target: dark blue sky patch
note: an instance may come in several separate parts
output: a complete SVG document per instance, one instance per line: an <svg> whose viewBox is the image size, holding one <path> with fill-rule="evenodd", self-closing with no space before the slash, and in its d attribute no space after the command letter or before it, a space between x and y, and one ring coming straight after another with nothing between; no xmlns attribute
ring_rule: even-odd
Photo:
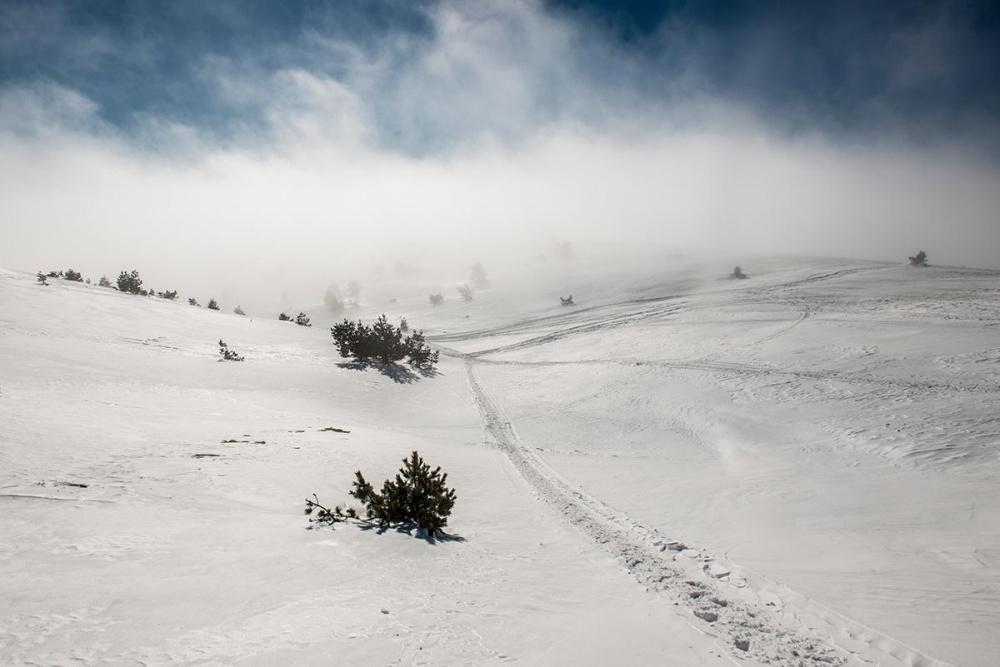
<svg viewBox="0 0 1000 667"><path fill-rule="evenodd" d="M1000 11L992 2L777 2L553 0L539 6L552 20L572 25L579 39L565 62L541 63L513 58L512 67L530 72L529 100L517 99L507 113L482 114L471 97L490 83L470 80L465 98L443 85L428 87L427 97L453 95L477 117L449 116L449 99L403 98L412 63L436 44L435 3L398 0L344 0L327 2L213 1L148 2L100 0L91 2L6 2L0 9L0 85L7 87L54 83L79 92L97 103L101 120L127 133L137 132L152 119L182 124L220 142L268 132L267 100L220 90L218 72L265 85L274 72L296 69L344 81L352 78L353 55L336 44L379 62L382 68L359 89L381 144L411 153L443 149L479 134L514 140L535 122L603 122L611 112L568 101L580 90L631 111L638 109L654 115L696 98L710 98L750 108L778 130L814 132L863 140L872 135L888 135L919 142L958 137L996 141L1000 104Z"/></svg>

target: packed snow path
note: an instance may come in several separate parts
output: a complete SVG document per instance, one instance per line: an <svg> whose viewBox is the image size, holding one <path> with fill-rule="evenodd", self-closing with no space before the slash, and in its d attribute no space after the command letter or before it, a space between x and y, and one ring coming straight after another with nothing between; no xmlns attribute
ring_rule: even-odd
<svg viewBox="0 0 1000 667"><path fill-rule="evenodd" d="M480 411L488 438L504 453L532 487L540 500L556 507L565 517L618 559L647 590L668 596L680 607L688 611L727 651L764 663L787 665L834 665L851 663L918 665L947 665L905 644L836 613L781 586L781 597L760 595L739 572L739 568L714 557L692 545L668 539L566 481L519 439L513 424L496 401L475 378L473 359L467 360L466 368L473 399Z"/></svg>

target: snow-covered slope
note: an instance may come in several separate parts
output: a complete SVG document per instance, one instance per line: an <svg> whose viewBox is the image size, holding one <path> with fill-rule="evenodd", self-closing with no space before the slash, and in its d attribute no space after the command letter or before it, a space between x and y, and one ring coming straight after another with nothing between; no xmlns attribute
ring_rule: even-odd
<svg viewBox="0 0 1000 667"><path fill-rule="evenodd" d="M1000 377L1000 276L991 272L778 258L749 268L750 281L720 280L690 266L626 276L579 270L553 289L575 294L578 306L561 308L555 295L497 285L468 304L452 300L434 309L414 296L385 306L433 334L444 355L438 377L404 380L341 366L325 329L224 314L60 280L44 288L24 273L0 272L0 597L0 656L5 663L413 663L664 664L849 663L989 665L1000 650L1000 497L996 400ZM355 468L381 480L413 448L448 471L460 498L450 524L456 539L431 543L392 531L379 535L350 526L308 531L300 509L307 494L343 503ZM248 358L243 364L216 362L220 337Z"/></svg>

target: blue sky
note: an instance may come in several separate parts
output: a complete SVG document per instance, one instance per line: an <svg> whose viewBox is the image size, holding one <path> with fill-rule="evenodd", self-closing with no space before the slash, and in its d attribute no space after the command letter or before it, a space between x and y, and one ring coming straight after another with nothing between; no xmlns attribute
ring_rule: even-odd
<svg viewBox="0 0 1000 667"><path fill-rule="evenodd" d="M486 0L287 2L218 0L49 2L0 2L0 266L27 269L66 265L99 275L141 265L157 285L162 280L241 285L225 267L252 260L263 294L279 283L304 298L413 254L464 273L474 261L527 261L569 237L582 254L679 251L742 258L755 253L790 252L901 260L923 247L936 262L1000 268L995 248L1000 247L1000 81L1000 16L993 2L597 2L585 0Z"/></svg>

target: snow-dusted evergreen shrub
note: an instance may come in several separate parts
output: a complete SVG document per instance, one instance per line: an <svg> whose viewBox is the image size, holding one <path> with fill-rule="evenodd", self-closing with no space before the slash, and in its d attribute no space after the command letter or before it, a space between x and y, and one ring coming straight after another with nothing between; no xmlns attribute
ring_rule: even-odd
<svg viewBox="0 0 1000 667"><path fill-rule="evenodd" d="M38 272L36 277L38 284L45 286L49 286L47 280L48 276L42 272Z"/></svg>
<svg viewBox="0 0 1000 667"><path fill-rule="evenodd" d="M234 309L233 313L241 316L245 316L245 312L242 309L240 305L239 305Z"/></svg>
<svg viewBox="0 0 1000 667"><path fill-rule="evenodd" d="M112 283L110 281L106 276L102 276L99 280L98 285L101 287L112 287Z"/></svg>
<svg viewBox="0 0 1000 667"><path fill-rule="evenodd" d="M66 280L78 282L82 282L83 278L81 274L77 272L71 268L64 271L63 278Z"/></svg>
<svg viewBox="0 0 1000 667"><path fill-rule="evenodd" d="M117 286L119 291L132 294L143 294L144 292L141 287L142 281L137 270L128 271L121 271L117 280Z"/></svg>
<svg viewBox="0 0 1000 667"><path fill-rule="evenodd" d="M280 321L290 321L292 320L291 316L290 316L283 312L281 312L278 317L279 322Z"/></svg>
<svg viewBox="0 0 1000 667"><path fill-rule="evenodd" d="M311 327L310 319L304 312L300 312L295 319L295 323L300 326Z"/></svg>
<svg viewBox="0 0 1000 667"><path fill-rule="evenodd" d="M370 327L360 320L352 321L347 319L331 328L331 334L341 356L351 357L360 362L378 361L384 364L395 363L407 357L410 365L424 372L430 372L438 361L439 353L429 348L421 331L415 331L404 337L401 329L394 327L383 313Z"/></svg>
<svg viewBox="0 0 1000 667"><path fill-rule="evenodd" d="M207 306L208 309L215 310L217 311L221 309L220 308L217 302L213 297L209 302Z"/></svg>
<svg viewBox="0 0 1000 667"><path fill-rule="evenodd" d="M409 524L425 530L432 536L444 528L457 498L455 490L447 488L447 473L442 473L440 467L432 469L423 460L416 450L409 457L403 460L403 466L396 475L394 480L385 480L379 493L366 481L360 470L355 473L356 477L350 495L364 504L367 517L380 526L404 525Z"/></svg>
<svg viewBox="0 0 1000 667"><path fill-rule="evenodd" d="M200 305L195 298L192 297L188 299L188 301L189 305L193 306L200 307Z"/></svg>
<svg viewBox="0 0 1000 667"><path fill-rule="evenodd" d="M747 279L749 276L743 272L740 266L735 266L732 272L729 277L733 279Z"/></svg>
<svg viewBox="0 0 1000 667"><path fill-rule="evenodd" d="M922 250L915 255L908 258L911 266L925 267L928 266L928 258L926 253Z"/></svg>
<svg viewBox="0 0 1000 667"><path fill-rule="evenodd" d="M423 332L417 329L404 340L409 365L425 373L431 372L439 359L439 352L430 348L426 343Z"/></svg>
<svg viewBox="0 0 1000 667"><path fill-rule="evenodd" d="M444 300L443 295L439 293L429 295L429 301L432 306L438 306L442 304Z"/></svg>
<svg viewBox="0 0 1000 667"><path fill-rule="evenodd" d="M162 298L169 300L175 300L178 294L177 290L170 291L172 290L167 290L162 292L158 292L157 295Z"/></svg>
<svg viewBox="0 0 1000 667"><path fill-rule="evenodd" d="M219 348L219 352L222 358L218 361L234 361L241 362L246 359L234 350L229 348L227 344L221 339L218 341Z"/></svg>

